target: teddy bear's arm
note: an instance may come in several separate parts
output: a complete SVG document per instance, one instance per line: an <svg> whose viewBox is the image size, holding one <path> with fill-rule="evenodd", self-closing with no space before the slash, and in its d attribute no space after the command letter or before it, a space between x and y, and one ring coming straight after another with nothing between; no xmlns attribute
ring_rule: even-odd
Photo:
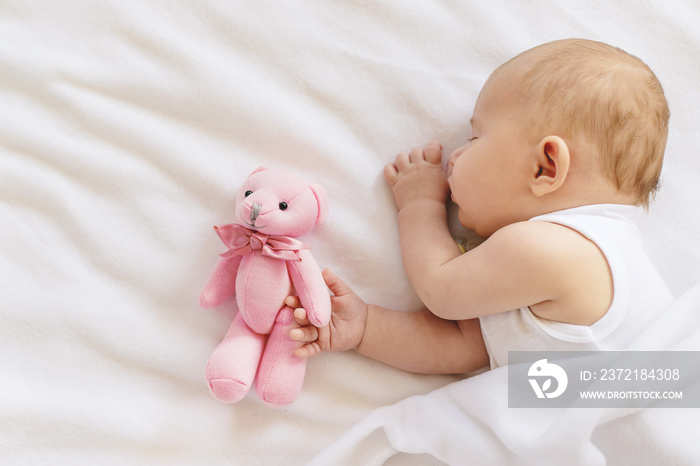
<svg viewBox="0 0 700 466"><path fill-rule="evenodd" d="M229 257L224 257L219 260L211 274L200 295L200 305L205 308L210 308L215 307L221 304L234 294L236 285L236 275L241 262L242 256L236 255Z"/></svg>
<svg viewBox="0 0 700 466"><path fill-rule="evenodd" d="M322 276L321 270L310 251L306 250L303 250L298 253L302 260L297 262L293 261L288 261L288 267L291 279L302 306L306 310L308 318L313 325L320 327L324 326L329 322L331 310L330 295Z"/></svg>

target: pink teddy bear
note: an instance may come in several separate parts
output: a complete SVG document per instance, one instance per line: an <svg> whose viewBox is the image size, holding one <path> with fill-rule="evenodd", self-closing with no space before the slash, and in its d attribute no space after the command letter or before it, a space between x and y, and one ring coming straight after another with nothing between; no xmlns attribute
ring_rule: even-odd
<svg viewBox="0 0 700 466"><path fill-rule="evenodd" d="M281 406L293 402L300 392L305 372L305 362L292 354L298 344L289 338L288 332L294 321L293 310L282 303L288 295L297 294L313 325L325 326L330 318L330 297L319 267L307 246L295 238L304 234L325 220L328 207L326 192L321 186L307 183L295 175L279 170L258 168L248 178L236 201L235 216L239 223L213 227L229 250L222 255L200 295L200 304L206 308L218 306L235 293L239 310L226 336L210 357L206 371L211 392L219 401L232 403L241 400L249 390L255 378L256 391L261 400L272 406Z"/></svg>

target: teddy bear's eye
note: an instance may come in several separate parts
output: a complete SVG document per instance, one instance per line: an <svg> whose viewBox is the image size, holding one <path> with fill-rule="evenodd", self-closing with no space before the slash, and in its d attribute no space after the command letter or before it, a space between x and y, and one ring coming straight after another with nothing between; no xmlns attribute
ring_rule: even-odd
<svg viewBox="0 0 700 466"><path fill-rule="evenodd" d="M245 197L247 197L253 193L253 191L249 190L247 190L244 194Z"/></svg>
<svg viewBox="0 0 700 466"><path fill-rule="evenodd" d="M280 210L286 210L288 208L288 204L285 202L280 202L279 205Z"/></svg>

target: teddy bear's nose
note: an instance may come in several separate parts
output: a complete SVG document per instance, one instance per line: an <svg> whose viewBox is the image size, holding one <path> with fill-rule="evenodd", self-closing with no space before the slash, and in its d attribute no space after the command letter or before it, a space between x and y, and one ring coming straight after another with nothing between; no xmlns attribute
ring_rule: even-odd
<svg viewBox="0 0 700 466"><path fill-rule="evenodd" d="M255 224L255 221L260 213L261 207L259 204L253 203L252 207L251 208L250 220L252 224Z"/></svg>

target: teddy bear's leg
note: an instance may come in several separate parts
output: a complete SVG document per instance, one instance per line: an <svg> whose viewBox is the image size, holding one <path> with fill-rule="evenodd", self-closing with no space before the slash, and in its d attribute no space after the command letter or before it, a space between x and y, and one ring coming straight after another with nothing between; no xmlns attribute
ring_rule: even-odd
<svg viewBox="0 0 700 466"><path fill-rule="evenodd" d="M279 311L262 357L256 381L256 388L259 398L268 405L275 406L282 406L292 403L297 397L301 390L304 378L306 366L306 361L293 355L293 351L302 344L293 340L287 335L294 323L293 310L286 306Z"/></svg>
<svg viewBox="0 0 700 466"><path fill-rule="evenodd" d="M229 403L237 402L244 397L252 385L268 335L261 335L254 332L248 327L240 313L235 318L223 341L215 349L209 360L206 371L206 377L209 383L211 393L219 401Z"/></svg>

